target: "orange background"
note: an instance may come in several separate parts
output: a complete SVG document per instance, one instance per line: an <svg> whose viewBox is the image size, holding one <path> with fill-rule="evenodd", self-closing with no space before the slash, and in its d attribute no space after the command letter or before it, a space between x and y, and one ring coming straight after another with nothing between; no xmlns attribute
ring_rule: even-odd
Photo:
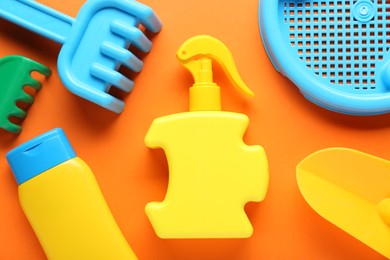
<svg viewBox="0 0 390 260"><path fill-rule="evenodd" d="M356 117L337 114L320 108L306 100L294 85L275 71L267 57L261 41L257 20L258 0L233 1L201 0L143 0L145 4L151 6L163 22L163 30L153 37L153 48L149 54L143 55L144 67L140 74L125 72L135 80L135 87L132 93L124 96L126 104L125 111L120 115L109 112L72 94L62 85L56 70L56 60L61 46L8 22L0 20L0 56L15 54L26 56L52 68L54 74L47 80L43 80L43 86L23 123L23 131L19 136L0 130L0 259L45 259L44 254L18 202L17 187L5 158L5 154L17 145L55 127L60 127L64 129L76 152L93 170L112 212L128 241L140 259L384 259L379 254L323 219L311 209L300 194L296 181L295 168L299 161L314 151L328 147L338 146L354 148L390 160L390 115L367 117ZM146 202L163 200L168 182L168 169L163 150L151 150L144 145L143 139L153 119L165 115L186 111L188 107L188 89L192 82L191 75L176 61L175 52L186 39L199 34L209 34L221 40L230 48L243 79L256 95L252 100L241 97L228 81L219 67L215 67L215 80L222 88L223 109L249 115L250 124L244 139L247 144L261 144L265 149L269 162L270 178L269 189L265 200L260 203L248 203L245 209L254 227L254 235L248 239L163 240L156 236L144 212ZM44 0L40 2L74 17L84 1Z"/></svg>

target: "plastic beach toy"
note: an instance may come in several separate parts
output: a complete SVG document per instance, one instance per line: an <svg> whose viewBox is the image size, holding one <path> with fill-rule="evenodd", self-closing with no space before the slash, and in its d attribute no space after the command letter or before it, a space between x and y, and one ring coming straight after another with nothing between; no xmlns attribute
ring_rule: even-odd
<svg viewBox="0 0 390 260"><path fill-rule="evenodd" d="M64 260L77 259L100 259L133 260L137 258L127 242L110 211L96 180L91 170L85 162L76 155L64 132L60 129L54 129L39 136L15 148L7 154L7 159L13 172L18 185L18 195L23 210L45 252L48 259L60 259Z"/></svg>
<svg viewBox="0 0 390 260"><path fill-rule="evenodd" d="M335 225L388 258L390 258L390 192L389 184L390 182L390 162L386 160L355 150L344 148L328 148L314 153L302 160L297 167L297 178L299 187L303 196L310 206L320 215Z"/></svg>
<svg viewBox="0 0 390 260"><path fill-rule="evenodd" d="M4 18L63 45L58 58L58 68L59 74L65 86L73 93L116 113L120 113L124 107L124 102L107 93L112 85L126 92L130 92L133 87L133 82L117 71L122 63L133 71L139 72L142 68L143 62L127 49L131 44L143 51L148 52L151 47L151 42L138 27L141 24L154 33L161 29L161 23L150 7L131 0L88 0L80 10L76 19L70 17L35 1L29 0L0 0L0 17Z"/></svg>
<svg viewBox="0 0 390 260"><path fill-rule="evenodd" d="M388 1L382 0L295 0L276 0L272 1L260 0L259 7L259 21L263 42L269 57L276 69L293 82L307 99L323 107L337 112L355 115L369 115L386 113L390 112L390 67L388 47L390 43L390 25Z"/></svg>
<svg viewBox="0 0 390 260"><path fill-rule="evenodd" d="M38 72L47 77L51 75L51 70L45 66L28 58L20 56L8 56L0 59L0 128L4 129L10 132L16 133L20 133L22 129L20 125L10 120L10 117L15 117L21 119L25 118L27 115L27 111L23 108L19 107L17 103L18 101L30 105L34 102L34 98L23 89L27 86L31 87L36 90L41 89L42 85L40 82L31 77L31 73L34 71Z"/></svg>
<svg viewBox="0 0 390 260"><path fill-rule="evenodd" d="M228 49L223 43L212 37L205 35L189 38L179 49L177 55L178 61L192 73L195 82L190 89L190 112L169 115L154 120L145 138L146 145L151 148L164 148L169 164L169 184L165 199L161 202L151 202L146 205L146 213L157 235L161 238L243 238L250 237L253 232L252 226L244 210L244 205L250 201L262 201L265 197L268 185L268 167L266 155L263 148L257 145L253 146L246 145L242 139L249 122L248 117L243 114L221 111L220 88L213 82L212 59L220 64L231 81L242 93L249 96L254 95L241 79L235 66L233 58Z"/></svg>

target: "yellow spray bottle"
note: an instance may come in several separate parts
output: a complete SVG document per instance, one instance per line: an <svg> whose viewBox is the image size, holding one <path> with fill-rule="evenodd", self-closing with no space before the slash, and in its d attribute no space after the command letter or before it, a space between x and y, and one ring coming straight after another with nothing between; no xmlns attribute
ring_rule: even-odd
<svg viewBox="0 0 390 260"><path fill-rule="evenodd" d="M247 146L242 139L249 122L247 115L221 111L220 88L213 82L212 71L212 59L217 60L234 85L245 94L254 95L241 79L235 66L234 61L227 47L220 41L210 36L201 35L189 39L180 47L177 53L177 58L193 75L195 82L190 89L190 112L175 114L159 118L154 120L145 138L145 142L148 147L164 149L168 160L170 177L166 196L163 202L151 202L146 205L146 213L155 231L160 238L243 238L251 236L253 228L244 211L244 205L250 201L260 201L264 199L268 185L268 167L266 155L262 147L258 146Z"/></svg>
<svg viewBox="0 0 390 260"><path fill-rule="evenodd" d="M48 259L62 260L78 260L137 259L117 225L108 207L91 170L74 152L62 129L54 129L31 140L14 149L7 154L7 158L18 184L19 199L23 210L44 250Z"/></svg>

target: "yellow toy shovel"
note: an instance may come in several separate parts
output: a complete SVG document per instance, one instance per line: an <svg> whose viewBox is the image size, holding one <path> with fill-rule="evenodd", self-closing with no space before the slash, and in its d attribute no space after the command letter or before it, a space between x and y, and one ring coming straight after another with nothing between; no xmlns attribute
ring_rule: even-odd
<svg viewBox="0 0 390 260"><path fill-rule="evenodd" d="M345 148L330 148L318 151L310 155L300 162L297 167L297 179L300 190L303 196L308 203L316 212L329 221L359 240L390 259L390 162L380 158L354 150Z"/></svg>

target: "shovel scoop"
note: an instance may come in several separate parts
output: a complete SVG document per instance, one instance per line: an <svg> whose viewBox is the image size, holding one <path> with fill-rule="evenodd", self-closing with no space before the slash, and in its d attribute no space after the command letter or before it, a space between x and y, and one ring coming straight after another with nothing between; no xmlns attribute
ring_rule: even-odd
<svg viewBox="0 0 390 260"><path fill-rule="evenodd" d="M297 167L297 179L300 191L307 202L319 215L383 255L390 259L390 162L386 160L355 150L344 148L330 148L318 151L310 155L300 162Z"/></svg>

